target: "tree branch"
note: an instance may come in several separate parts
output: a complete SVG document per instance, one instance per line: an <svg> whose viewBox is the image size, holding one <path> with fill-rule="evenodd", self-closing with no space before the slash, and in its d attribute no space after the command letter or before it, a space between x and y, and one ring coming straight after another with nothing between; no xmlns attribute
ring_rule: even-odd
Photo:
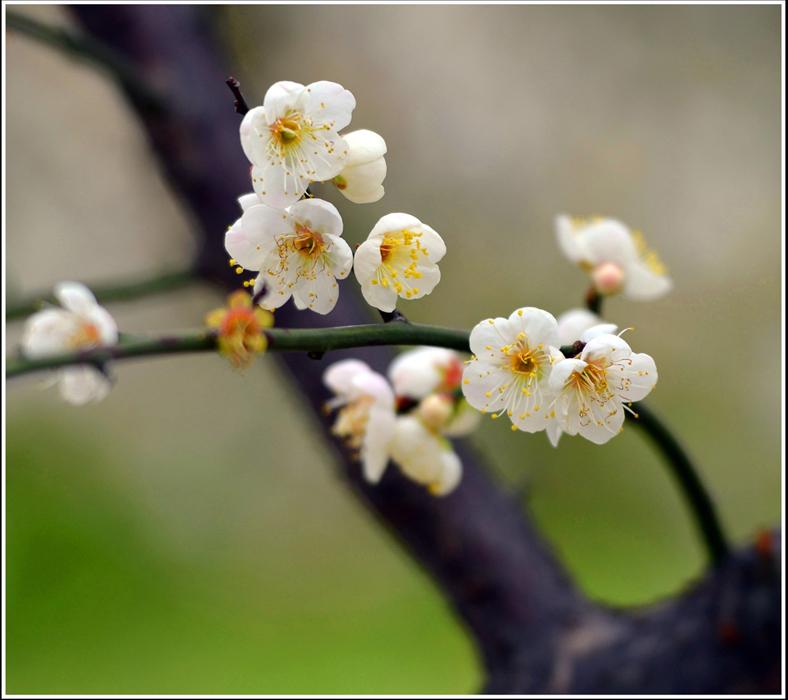
<svg viewBox="0 0 788 700"><path fill-rule="evenodd" d="M125 282L120 284L88 285L99 302L103 304L128 301L177 290L201 282L192 270L184 270L160 273L148 278ZM6 320L10 321L22 319L50 304L58 303L51 293L43 293L32 296L26 300L12 301L6 308Z"/></svg>

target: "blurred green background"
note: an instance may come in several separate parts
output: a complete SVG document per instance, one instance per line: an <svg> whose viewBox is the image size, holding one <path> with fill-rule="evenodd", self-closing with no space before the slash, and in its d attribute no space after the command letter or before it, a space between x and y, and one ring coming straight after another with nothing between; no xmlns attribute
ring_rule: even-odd
<svg viewBox="0 0 788 700"><path fill-rule="evenodd" d="M441 284L430 297L403 309L415 320L468 328L481 318L532 304L559 313L580 303L585 278L562 259L552 238L555 213L614 215L642 230L670 267L677 288L667 299L647 304L612 300L605 316L633 330L627 340L656 358L662 379L650 402L675 427L700 465L730 531L739 543L780 518L780 11L778 6L497 6L293 6L223 7L213 16L249 99L257 102L274 80L336 80L353 91L359 103L352 124L383 133L389 148L385 199L356 207L328 193L344 214L347 240L358 244L381 214L410 211L437 229L449 244ZM117 366L118 386L103 404L78 409L65 405L37 379L13 382L7 398L7 691L14 693L472 692L482 679L473 646L434 587L337 479L325 446L271 357L241 377L214 356L163 359ZM186 264L192 252L188 218L170 196L119 93L103 76L10 33L7 45L7 274L9 299L70 279L104 281ZM678 589L702 571L702 555L678 495L650 448L632 428L604 448L568 438L553 452L544 436L514 435L502 424L488 422L473 440L486 452L503 487L518 491L579 583L592 597L615 604L643 604ZM197 288L150 301L110 307L126 332L194 327L220 298ZM63 8L40 6L19 9L51 22L68 23ZM20 336L17 323L8 330L9 352Z"/></svg>

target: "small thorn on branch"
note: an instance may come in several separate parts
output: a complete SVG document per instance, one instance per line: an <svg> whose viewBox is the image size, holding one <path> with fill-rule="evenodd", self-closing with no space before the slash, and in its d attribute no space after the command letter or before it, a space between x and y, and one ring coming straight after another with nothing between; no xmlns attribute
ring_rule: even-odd
<svg viewBox="0 0 788 700"><path fill-rule="evenodd" d="M235 98L234 103L235 111L239 114L244 115L249 111L249 107L241 91L240 82L232 76L229 76L225 82Z"/></svg>
<svg viewBox="0 0 788 700"><path fill-rule="evenodd" d="M408 319L399 310L395 308L393 312L380 311L381 317L384 323L396 322L409 323Z"/></svg>

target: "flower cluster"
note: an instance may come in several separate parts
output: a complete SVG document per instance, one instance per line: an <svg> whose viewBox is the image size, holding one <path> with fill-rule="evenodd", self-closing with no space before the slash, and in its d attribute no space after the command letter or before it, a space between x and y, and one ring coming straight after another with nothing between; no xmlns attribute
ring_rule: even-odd
<svg viewBox="0 0 788 700"><path fill-rule="evenodd" d="M390 214L380 219L354 255L342 236L344 222L334 205L311 196L308 189L313 182L331 182L351 203L377 202L384 194L386 141L368 129L339 134L349 124L356 101L350 92L336 83L322 81L306 85L282 80L268 89L262 105L249 110L240 127L241 145L252 166L253 193L239 198L243 214L226 233L225 247L239 274L247 270L257 274L252 284L261 307L273 311L292 298L296 307L327 315L336 305L339 289L337 281L346 278L353 268L365 300L381 311L393 312L398 299L417 299L430 293L440 280L439 261L447 252L442 239L433 229L409 214Z"/></svg>
<svg viewBox="0 0 788 700"><path fill-rule="evenodd" d="M560 326L552 315L541 309L527 307L518 309L507 318L486 319L474 327L470 335L472 358L465 366L462 389L470 405L496 418L504 414L511 420L512 429L533 433L545 430L552 444L557 445L561 434L580 435L597 444L603 444L620 432L628 405L645 397L655 385L658 377L655 363L649 355L634 352L620 336L614 334L616 327L609 324L596 325L583 331L571 347L578 353L565 356L559 347ZM574 333L567 335L569 321L575 322L576 315L565 318L564 337L571 338Z"/></svg>
<svg viewBox="0 0 788 700"><path fill-rule="evenodd" d="M472 431L478 423L479 414L469 409L459 390L462 373L462 362L458 353L440 348L419 348L400 355L388 369L388 379L357 360L346 360L331 364L324 373L324 383L335 395L326 408L337 411L333 430L360 459L365 478L373 484L380 480L390 459L397 464L403 474L437 496L448 495L461 480L462 466L448 438L464 435Z"/></svg>

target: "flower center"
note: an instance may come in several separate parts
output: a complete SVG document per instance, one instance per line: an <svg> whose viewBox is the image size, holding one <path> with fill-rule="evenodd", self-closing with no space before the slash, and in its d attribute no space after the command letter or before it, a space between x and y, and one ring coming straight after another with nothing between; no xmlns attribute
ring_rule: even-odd
<svg viewBox="0 0 788 700"><path fill-rule="evenodd" d="M323 253L326 247L325 241L323 237L320 233L313 231L307 226L298 222L295 226L295 236L292 241L293 248L303 256L309 258L317 258Z"/></svg>
<svg viewBox="0 0 788 700"><path fill-rule="evenodd" d="M283 149L289 148L297 145L301 141L306 124L303 115L299 112L289 112L285 116L278 119L270 126L271 133L276 143Z"/></svg>
<svg viewBox="0 0 788 700"><path fill-rule="evenodd" d="M512 347L509 353L509 358L510 368L513 373L529 378L537 376L541 367L542 353L540 349L532 349L521 341Z"/></svg>
<svg viewBox="0 0 788 700"><path fill-rule="evenodd" d="M583 395L593 394L600 403L605 403L613 396L609 388L605 369L595 364L590 363L581 371L571 374L567 381L567 386Z"/></svg>
<svg viewBox="0 0 788 700"><path fill-rule="evenodd" d="M380 245L381 264L377 272L377 278L372 280L373 285L379 285L385 288L391 286L399 294L404 294L405 298L410 298L419 293L419 288L412 286L410 280L416 280L421 278L422 274L417 268L422 257L428 256L428 250L422 246L420 241L421 233L405 229L386 233Z"/></svg>
<svg viewBox="0 0 788 700"><path fill-rule="evenodd" d="M374 400L371 396L362 396L349 403L339 410L336 420L332 428L333 433L344 440L349 448L357 450L361 447L369 418L369 412Z"/></svg>
<svg viewBox="0 0 788 700"><path fill-rule="evenodd" d="M98 327L94 324L90 322L82 322L70 339L70 345L74 348L82 348L99 345L100 341L100 333Z"/></svg>

